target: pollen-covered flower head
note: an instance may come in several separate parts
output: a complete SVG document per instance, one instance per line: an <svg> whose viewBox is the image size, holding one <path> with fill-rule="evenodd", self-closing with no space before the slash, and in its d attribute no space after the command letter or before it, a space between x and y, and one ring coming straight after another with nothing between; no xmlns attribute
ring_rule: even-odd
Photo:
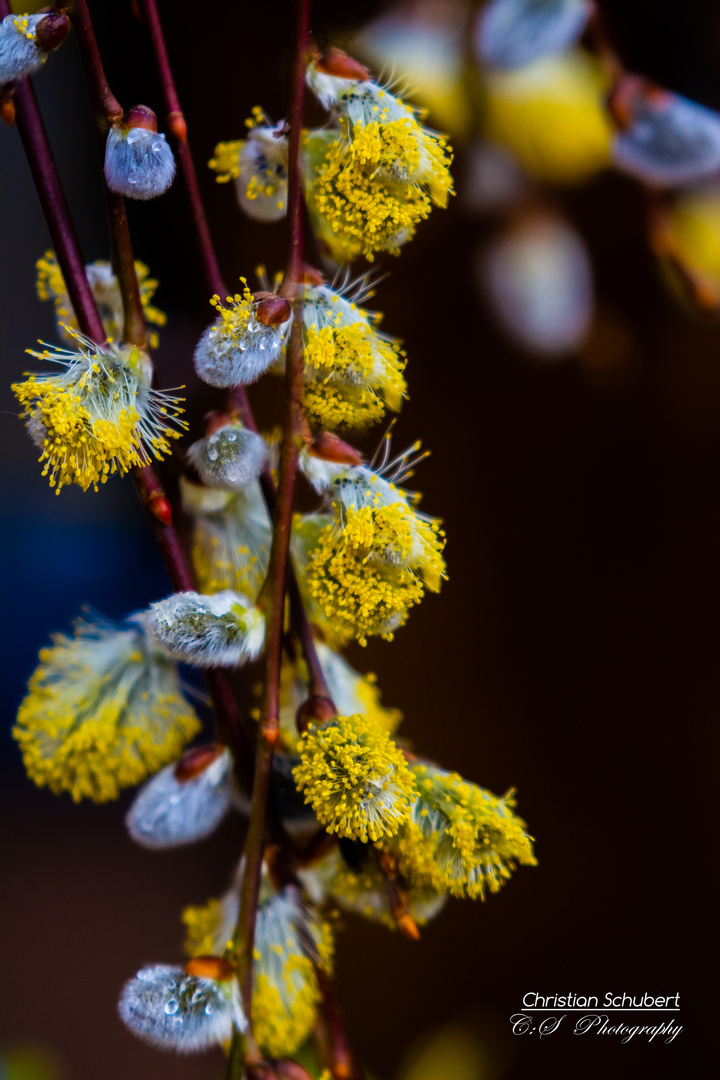
<svg viewBox="0 0 720 1080"><path fill-rule="evenodd" d="M179 760L163 769L138 792L126 816L126 825L131 836L141 846L154 849L170 848L192 843L211 834L226 815L232 800L232 758L228 749L216 745L193 748L186 752Z"/></svg>
<svg viewBox="0 0 720 1080"><path fill-rule="evenodd" d="M379 171L372 160L358 160L349 149L346 135L342 128L313 130L304 133L302 147L302 169L305 197L316 237L323 252L340 265L362 256L372 262L378 251L398 255L400 248L414 237L418 223L428 217L432 208L431 197L422 186L397 180Z"/></svg>
<svg viewBox="0 0 720 1080"><path fill-rule="evenodd" d="M296 886L274 884L265 862L262 873L255 931L253 966L252 1025L255 1037L263 1053L272 1057L293 1054L306 1040L316 1020L319 991L316 966L331 973L334 947L331 927L303 900ZM242 862L233 885L220 899L211 899L207 905L187 908L182 914L187 931L185 949L192 956L222 951L230 946L238 917L243 870Z"/></svg>
<svg viewBox="0 0 720 1080"><path fill-rule="evenodd" d="M218 295L214 296L211 301L218 313L216 320L202 335L194 352L194 364L198 376L213 387L228 387L252 383L278 359L288 338L292 322L292 309L287 300L274 294L265 292L251 293L245 279L241 278L243 293L227 298L225 307Z"/></svg>
<svg viewBox="0 0 720 1080"><path fill-rule="evenodd" d="M658 187L676 187L690 185L709 178L720 170L720 114L681 96L662 89L638 77L629 76L621 81L612 98L613 111L622 128L614 138L612 153L614 165L642 181Z"/></svg>
<svg viewBox="0 0 720 1080"><path fill-rule="evenodd" d="M146 106L135 106L126 113L119 122L111 127L106 140L104 169L106 182L110 190L126 197L147 200L163 194L169 187L174 179L176 167L173 153L163 134L157 133L157 116Z"/></svg>
<svg viewBox="0 0 720 1080"><path fill-rule="evenodd" d="M368 846L350 866L338 847L310 866L299 871L300 880L313 900L319 904L331 901L343 910L382 924L392 930L398 930L398 919L393 915L386 879L382 873L373 849ZM428 885L412 886L404 879L400 879L399 887L402 891L407 912L416 924L423 925L435 917L443 907L447 897L445 889L438 890Z"/></svg>
<svg viewBox="0 0 720 1080"><path fill-rule="evenodd" d="M493 67L510 69L522 67L544 56L562 52L576 43L585 28L592 9L590 0L492 0L483 7L478 20L475 38L477 54L482 63Z"/></svg>
<svg viewBox="0 0 720 1080"><path fill-rule="evenodd" d="M359 165L372 164L376 172L398 181L426 186L433 202L445 207L452 189L452 180L449 172L450 156L445 139L419 125L416 111L387 89L371 79L368 70L338 49L332 49L310 61L307 71L307 82L323 106L343 121L343 132L350 144L348 151Z"/></svg>
<svg viewBox="0 0 720 1080"><path fill-rule="evenodd" d="M402 716L400 710L382 705L375 675L371 673L361 674L352 667L341 654L335 651L322 641L316 641L316 651L327 683L330 696L340 715L347 716L361 714L381 731L393 735L399 726ZM284 657L281 681L280 710L281 735L285 746L289 751L295 751L298 741L296 722L297 710L308 697L308 680L306 667L303 660L298 659L293 663Z"/></svg>
<svg viewBox="0 0 720 1080"><path fill-rule="evenodd" d="M381 316L364 310L351 298L353 286L337 291L322 283L321 277L313 272L311 279L302 286L305 376L304 401L307 416L311 424L322 430L331 430L338 427L362 428L381 419L387 407L397 413L406 390L406 384L402 374L406 359L398 341L377 330ZM363 282L354 287L357 296L362 291Z"/></svg>
<svg viewBox="0 0 720 1080"><path fill-rule="evenodd" d="M33 73L38 70L45 60L48 53L61 45L67 35L70 24L67 14L54 11L38 14L9 14L0 21L0 86Z"/></svg>
<svg viewBox="0 0 720 1080"><path fill-rule="evenodd" d="M58 492L65 483L75 482L85 491L92 486L95 490L116 472L122 475L134 466L147 464L153 457L161 459L170 452L170 440L180 438L182 433L170 427L172 423L183 429L188 425L179 419L181 399L150 387L147 357L135 347L118 348L112 344L100 346L73 331L69 331L78 343L78 351L45 349L41 352L29 350L30 355L61 365L61 374L30 374L27 380L13 385L13 392L25 409L23 415L33 440L42 451L40 461L46 463L43 471Z"/></svg>
<svg viewBox="0 0 720 1080"><path fill-rule="evenodd" d="M243 1033L247 1025L241 1002L238 982L234 971L226 961L216 955L193 959L185 966L155 965L141 969L124 987L118 1006L121 1019L135 1035L157 1047L183 1053L197 1052L230 1040L235 1028Z"/></svg>
<svg viewBox="0 0 720 1080"><path fill-rule="evenodd" d="M532 839L526 830L525 822L512 812L515 802L512 791L500 798L455 774L428 764L421 763L411 767L419 794L412 810L410 819L391 845L397 856L400 870L410 882L448 889L452 895L484 899L486 890L495 893L509 877L516 864L537 865L532 848Z"/></svg>
<svg viewBox="0 0 720 1080"><path fill-rule="evenodd" d="M146 633L143 618L135 617L122 626L100 619L93 623L78 619L73 637L55 635L52 647L40 651L40 664L29 681L29 692L21 705L13 733L20 747L29 776L40 786L48 786L55 794L67 790L76 802L85 797L101 802L116 798L122 788L132 786L179 756L186 742L200 730L199 719L181 693L177 669Z"/></svg>
<svg viewBox="0 0 720 1080"><path fill-rule="evenodd" d="M251 118L245 121L249 131L246 139L218 144L209 165L217 174L216 180L221 183L234 180L238 201L242 209L252 218L266 222L279 220L287 214L288 158L288 140L283 131L283 123L273 126L260 107L254 107Z"/></svg>
<svg viewBox="0 0 720 1080"><path fill-rule="evenodd" d="M165 652L174 658L199 667L236 667L257 656L263 647L265 632L265 617L245 596L227 590L210 596L189 591L175 594L152 605L148 614L148 624Z"/></svg>
<svg viewBox="0 0 720 1080"><path fill-rule="evenodd" d="M341 643L355 637L363 644L368 635L378 634L387 638L406 620L409 608L423 597L425 587L437 592L446 571L443 557L444 537L439 521L419 513L415 507L419 498L398 488L392 481L410 473L419 444L377 470L364 465L343 465L313 452L313 444L301 454L301 465L318 491L323 491L333 512L331 523L324 527L310 551L304 571L304 588L331 628L331 640Z"/></svg>
<svg viewBox="0 0 720 1080"><path fill-rule="evenodd" d="M298 788L328 831L367 842L394 835L409 815L415 792L413 778L401 752L387 734L361 714L348 717L339 716L323 725L312 724L299 742L300 763L293 773Z"/></svg>
<svg viewBox="0 0 720 1080"><path fill-rule="evenodd" d="M228 417L228 422L215 426L210 433L190 446L187 451L188 458L195 467L204 483L209 487L236 491L257 480L267 461L267 449L264 439L260 435Z"/></svg>
<svg viewBox="0 0 720 1080"><path fill-rule="evenodd" d="M85 266L85 274L101 317L107 338L121 341L124 321L122 298L118 281L109 262L101 259ZM53 251L49 249L37 262L37 290L40 300L53 300L59 334L68 341L73 342L73 332L79 329L59 264ZM153 305L151 301L158 287L158 281L150 276L149 268L139 260L134 263L145 319L150 326L163 327L167 320L165 313ZM149 337L150 347L156 349L159 343L159 337L156 331L151 330Z"/></svg>
<svg viewBox="0 0 720 1080"><path fill-rule="evenodd" d="M202 487L191 483L183 477L181 485L183 504L192 521L192 540L191 553L200 591L204 593L214 593L231 590L254 600L260 591L267 573L272 532L272 524L258 482L250 483L236 492Z"/></svg>

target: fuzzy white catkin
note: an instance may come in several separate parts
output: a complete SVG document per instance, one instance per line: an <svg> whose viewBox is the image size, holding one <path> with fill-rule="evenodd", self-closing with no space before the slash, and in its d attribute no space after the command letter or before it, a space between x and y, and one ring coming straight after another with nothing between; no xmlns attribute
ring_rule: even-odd
<svg viewBox="0 0 720 1080"><path fill-rule="evenodd" d="M189 591L175 594L151 606L148 623L164 651L173 658L201 667L234 667L256 657L264 646L265 620L261 612L245 597L231 591L223 591L210 596Z"/></svg>
<svg viewBox="0 0 720 1080"><path fill-rule="evenodd" d="M162 1048L182 1053L197 1052L231 1039L234 1024L241 1032L247 1025L240 1003L236 979L227 984L207 978L187 975L182 968L166 965L154 965L143 969L124 986L118 1006L120 1017L132 1032L145 1041Z"/></svg>
<svg viewBox="0 0 720 1080"><path fill-rule="evenodd" d="M493 0L482 9L478 20L476 34L476 52L481 63L501 69L519 68L545 56L557 54L571 47L581 36L591 11L591 5L585 0Z"/></svg>
<svg viewBox="0 0 720 1080"><path fill-rule="evenodd" d="M277 361L288 338L292 317L279 326L266 326L253 317L241 333L231 333L221 316L204 332L197 345L194 354L194 366L199 377L210 385L221 388L250 384L255 381Z"/></svg>
<svg viewBox="0 0 720 1080"><path fill-rule="evenodd" d="M186 780L177 780L174 763L164 768L145 784L137 794L126 816L126 825L132 838L143 847L154 849L170 848L192 843L211 834L225 816L230 806L232 794L232 757L226 749L200 773Z"/></svg>
<svg viewBox="0 0 720 1080"><path fill-rule="evenodd" d="M9 14L0 23L0 86L37 71L45 60L45 54L36 43L34 30L45 14L20 16ZM27 20L26 30L21 29L21 24Z"/></svg>
<svg viewBox="0 0 720 1080"><path fill-rule="evenodd" d="M237 490L256 480L264 468L267 458L267 447L262 436L237 424L231 424L218 430L188 447L187 456L207 486L227 490Z"/></svg>
<svg viewBox="0 0 720 1080"><path fill-rule="evenodd" d="M720 117L717 113L681 96L668 93L663 101L641 99L631 106L631 121L627 129L617 134L613 143L612 154L614 163L617 167L643 181L658 186L684 186L702 181L720 170Z"/></svg>
<svg viewBox="0 0 720 1080"><path fill-rule="evenodd" d="M126 129L117 126L110 129L106 142L104 172L109 189L126 197L147 200L163 194L170 186L174 178L176 166L172 151L162 134L138 127Z"/></svg>

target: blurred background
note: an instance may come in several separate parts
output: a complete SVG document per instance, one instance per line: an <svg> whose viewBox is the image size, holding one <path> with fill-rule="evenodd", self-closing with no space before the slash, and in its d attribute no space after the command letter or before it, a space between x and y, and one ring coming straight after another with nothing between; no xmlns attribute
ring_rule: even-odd
<svg viewBox="0 0 720 1080"><path fill-rule="evenodd" d="M405 76L430 110L428 123L452 134L457 194L447 211L436 210L399 257L377 260L386 278L371 305L385 312L383 327L406 342L410 396L395 430L398 450L420 437L432 453L413 482L424 493L423 508L446 522L449 581L414 612L392 647L378 640L348 653L356 668L376 671L386 704L403 709L403 734L427 755L500 794L514 785L540 859L484 904L452 901L416 944L350 917L338 942L338 991L352 1039L371 1073L378 1078L480 1080L698 1075L717 990L708 973L717 970L716 735L720 698L720 323L711 311L698 316L650 249L645 195L636 182L607 168L607 134L598 128L599 75L586 71L569 89L571 104L592 90L594 105L580 116L518 106L512 87L481 74L472 51L477 7L460 2L334 4L317 0L313 19L317 40L354 49L378 70ZM126 804L75 806L30 784L9 731L39 650L87 604L116 618L167 594L167 581L130 482L114 481L95 494L68 488L57 499L41 475L8 386L28 365L23 349L55 338L52 306L36 300L34 265L50 242L15 130L0 129L0 331L5 670L2 686L3 960L0 1050L12 1080L206 1080L223 1075L220 1054L180 1060L145 1047L126 1032L115 1014L119 987L141 964L180 958L180 910L224 890L243 841L238 817L199 847L154 855L131 845L122 825ZM160 8L211 224L228 284L265 262L272 274L284 261L285 227L250 222L204 166L218 141L241 138L251 107L259 103L274 120L284 115L292 4L161 3ZM161 282L155 302L169 314L157 355L161 386L187 385L194 424L215 402L191 371L191 350L211 316L181 183L159 201L128 206L135 251ZM712 0L615 0L601 4L625 65L712 108L720 107L720 10ZM87 261L109 257L98 160L81 68L72 36L34 81ZM509 1021L527 992L681 994L683 1034L670 1044L592 1036L512 1036ZM163 108L145 33L125 3L91 5L110 84L123 104ZM720 222L711 188L694 253L720 285ZM275 423L279 383L268 377L251 394L261 422ZM377 429L361 442L370 452L381 436Z"/></svg>

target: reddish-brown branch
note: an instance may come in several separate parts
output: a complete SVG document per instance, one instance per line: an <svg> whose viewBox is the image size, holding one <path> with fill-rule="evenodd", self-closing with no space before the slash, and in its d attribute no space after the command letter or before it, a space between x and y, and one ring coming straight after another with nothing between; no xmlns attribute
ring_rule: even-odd
<svg viewBox="0 0 720 1080"><path fill-rule="evenodd" d="M257 749L253 798L245 851L245 865L236 938L241 985L247 1015L251 1008L254 937L264 846L265 821L274 747L279 728L279 699L286 582L288 569L293 497L303 416L302 408L303 366L301 316L296 313L287 358L285 388L285 412L273 536L265 598L267 623L264 694L261 712L261 731ZM286 296L293 296L302 265L302 192L299 168L300 134L303 114L305 57L309 34L310 0L298 0L294 64L290 116L291 130L289 172L289 245L286 271L282 290ZM251 1056L258 1052L251 1039L247 1048Z"/></svg>
<svg viewBox="0 0 720 1080"><path fill-rule="evenodd" d="M208 286L211 294L226 295L219 266L211 239L192 156L187 138L187 128L177 93L155 0L138 0L152 44L160 77L167 115L168 126L176 141L176 152L179 160L180 170L190 202L195 233Z"/></svg>

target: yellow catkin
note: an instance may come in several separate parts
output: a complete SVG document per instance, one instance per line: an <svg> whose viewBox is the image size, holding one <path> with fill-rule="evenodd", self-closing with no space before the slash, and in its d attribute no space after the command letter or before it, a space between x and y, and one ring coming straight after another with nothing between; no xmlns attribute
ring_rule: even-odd
<svg viewBox="0 0 720 1080"><path fill-rule="evenodd" d="M524 821L512 812L515 802L512 791L500 798L459 776L424 764L411 767L420 793L410 819L392 843L392 850L397 855L401 872L413 884L447 890L453 895L484 899L486 892L497 892L517 865L536 865L531 836L527 833Z"/></svg>
<svg viewBox="0 0 720 1080"><path fill-rule="evenodd" d="M323 725L311 725L301 738L299 747L300 763L293 772L296 784L322 824L332 833L368 841L395 834L402 823L408 819L415 791L413 777L401 752L385 732L381 731L363 716L357 714L350 717L339 717Z"/></svg>
<svg viewBox="0 0 720 1080"><path fill-rule="evenodd" d="M123 307L119 284L108 262L99 259L85 269L100 313L107 338L113 340L121 340L123 328ZM71 340L71 335L64 330L65 325L76 332L79 328L67 291L64 279L55 254L52 250L48 250L37 262L36 288L39 299L44 301L53 300L56 319L64 337ZM158 281L150 276L150 270L143 262L135 261L135 269L145 318L150 327L149 341L151 348L156 349L159 344L159 336L153 327L163 327L167 321L166 313L151 303L159 285Z"/></svg>
<svg viewBox="0 0 720 1080"><path fill-rule="evenodd" d="M308 594L319 609L332 644L343 644L354 638L364 645L369 637L376 634L390 641L395 630L406 622L410 608L421 600L426 586L436 591L444 572L444 562L441 557L442 537L436 524L420 522L424 543L423 558L416 569L401 564L411 558L415 545L407 505L399 503L390 506L351 508L344 511L342 528L336 522L322 530L308 559L306 583Z"/></svg>
<svg viewBox="0 0 720 1080"><path fill-rule="evenodd" d="M21 749L28 774L39 786L48 786L54 793L69 792L75 801L88 797L100 803L117 797L121 789L136 784L179 756L185 745L201 728L198 718L181 693L175 664L156 651L140 630L95 626L79 621L74 636L56 635L52 647L40 651L40 664L30 679L27 695L21 705L13 733Z"/></svg>

